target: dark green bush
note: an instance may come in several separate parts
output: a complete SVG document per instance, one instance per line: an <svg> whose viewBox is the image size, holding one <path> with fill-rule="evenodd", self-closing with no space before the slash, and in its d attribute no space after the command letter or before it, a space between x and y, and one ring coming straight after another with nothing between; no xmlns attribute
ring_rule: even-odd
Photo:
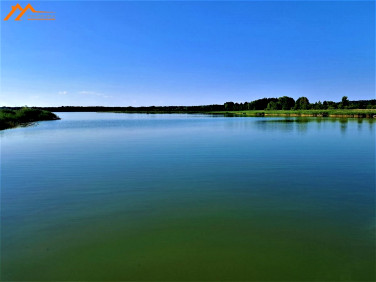
<svg viewBox="0 0 376 282"><path fill-rule="evenodd" d="M0 130L13 127L20 125L27 124L32 122L49 120L53 120L60 119L54 113L44 110L33 108L24 107L18 110L4 109L0 109Z"/></svg>

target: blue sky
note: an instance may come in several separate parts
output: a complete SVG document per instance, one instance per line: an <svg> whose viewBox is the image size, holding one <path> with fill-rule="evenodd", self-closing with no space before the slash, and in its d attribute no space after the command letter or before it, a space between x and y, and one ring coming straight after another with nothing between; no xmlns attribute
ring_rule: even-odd
<svg viewBox="0 0 376 282"><path fill-rule="evenodd" d="M1 2L1 88L0 105L17 106L23 105L36 106L87 105L124 106L221 104L227 101L242 102L265 97L276 97L287 95L296 98L306 95L311 101L328 100L339 101L345 94L351 99L375 99L375 5L373 1L340 1L332 2L322 1L310 2L306 1L196 2L182 2L68 1L56 2L34 1L30 2L36 10L55 12L56 21L27 21L27 12L21 21L14 21L15 15L7 21L3 21L13 5L20 3L23 8L29 2Z"/></svg>

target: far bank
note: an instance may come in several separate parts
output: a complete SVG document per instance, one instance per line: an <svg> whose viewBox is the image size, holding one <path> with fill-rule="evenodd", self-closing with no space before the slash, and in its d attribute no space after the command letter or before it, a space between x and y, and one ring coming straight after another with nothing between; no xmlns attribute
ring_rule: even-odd
<svg viewBox="0 0 376 282"><path fill-rule="evenodd" d="M334 109L330 110L260 110L238 111L214 111L209 113L214 114L224 114L238 116L280 116L303 117L317 117L350 118L376 118L376 109Z"/></svg>

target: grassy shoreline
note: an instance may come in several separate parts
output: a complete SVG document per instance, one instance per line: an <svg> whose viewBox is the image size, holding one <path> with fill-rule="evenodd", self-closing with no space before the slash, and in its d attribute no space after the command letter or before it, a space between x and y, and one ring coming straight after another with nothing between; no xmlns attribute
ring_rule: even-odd
<svg viewBox="0 0 376 282"><path fill-rule="evenodd" d="M218 111L208 112L211 114L225 114L237 116L280 116L303 117L331 117L354 118L376 118L376 109L334 109L330 110L259 110L237 111Z"/></svg>
<svg viewBox="0 0 376 282"><path fill-rule="evenodd" d="M0 130L2 130L19 126L27 125L31 123L39 121L56 120L61 119L53 113L45 110L25 107L17 110L5 109L0 109Z"/></svg>

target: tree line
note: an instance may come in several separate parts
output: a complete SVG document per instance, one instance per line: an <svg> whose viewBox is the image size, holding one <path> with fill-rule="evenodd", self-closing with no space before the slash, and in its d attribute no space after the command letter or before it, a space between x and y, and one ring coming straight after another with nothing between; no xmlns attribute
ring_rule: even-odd
<svg viewBox="0 0 376 282"><path fill-rule="evenodd" d="M370 100L364 100L350 101L347 96L344 96L340 102L327 101L311 103L307 97L299 97L296 101L292 98L287 96L276 98L265 98L254 100L255 101L241 103L227 102L221 105L216 104L212 105L190 106L156 106L134 107L130 106L126 107L85 106L72 106L50 107L36 107L53 112L114 112L155 113L181 113L188 112L192 113L224 111L264 110L308 110L315 109L319 110L342 109L376 109L376 99ZM2 108L15 109L20 109L20 107L4 107Z"/></svg>
<svg viewBox="0 0 376 282"><path fill-rule="evenodd" d="M376 109L376 100L366 100L350 101L347 96L343 96L341 102L327 101L319 101L314 103L310 103L308 97L299 97L296 101L292 98L287 96L276 98L264 98L260 99L250 102L241 103L227 102L224 105L224 110L227 111L250 110L309 110L313 109L318 110L343 109Z"/></svg>

